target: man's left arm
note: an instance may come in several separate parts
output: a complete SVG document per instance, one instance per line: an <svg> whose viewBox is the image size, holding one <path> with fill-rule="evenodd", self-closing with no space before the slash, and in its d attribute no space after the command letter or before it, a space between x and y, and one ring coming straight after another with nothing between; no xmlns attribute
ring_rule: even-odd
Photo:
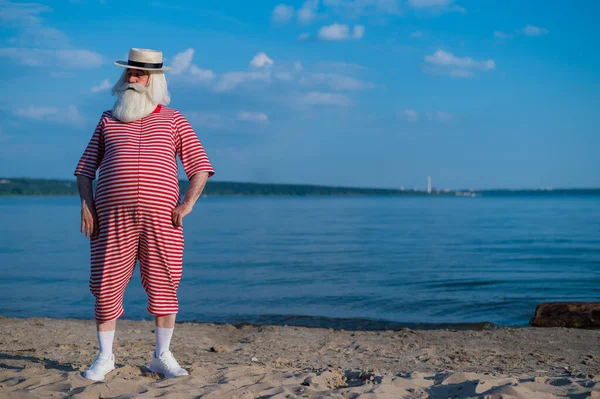
<svg viewBox="0 0 600 399"><path fill-rule="evenodd" d="M182 227L183 225L182 218L191 213L196 202L202 193L209 177L209 172L198 172L193 175L190 181L190 184L186 192L184 200L181 205L175 208L172 212L172 219L174 227Z"/></svg>
<svg viewBox="0 0 600 399"><path fill-rule="evenodd" d="M181 205L175 208L172 213L172 219L174 227L182 227L182 218L191 213L196 202L202 193L209 177L214 176L214 170L201 143L188 121L177 111L175 111L174 123L176 136L176 149L190 183L185 195L185 198Z"/></svg>

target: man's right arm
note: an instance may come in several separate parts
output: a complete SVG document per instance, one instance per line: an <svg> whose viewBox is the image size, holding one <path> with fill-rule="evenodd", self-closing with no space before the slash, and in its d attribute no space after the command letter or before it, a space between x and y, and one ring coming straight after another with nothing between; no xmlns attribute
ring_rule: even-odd
<svg viewBox="0 0 600 399"><path fill-rule="evenodd" d="M88 177L81 175L77 175L77 181L81 202L81 233L85 234L86 237L96 238L99 233L99 226L93 196L93 180Z"/></svg>
<svg viewBox="0 0 600 399"><path fill-rule="evenodd" d="M83 175L77 175L77 183L80 196L82 202L89 205L93 205L93 180Z"/></svg>
<svg viewBox="0 0 600 399"><path fill-rule="evenodd" d="M96 176L96 172L100 165L104 156L104 141L102 132L104 124L105 114L103 114L88 145L85 150L74 172L77 177L77 181L80 197L82 202L81 217L81 232L88 237L95 238L98 234L98 221L94 203L92 183Z"/></svg>

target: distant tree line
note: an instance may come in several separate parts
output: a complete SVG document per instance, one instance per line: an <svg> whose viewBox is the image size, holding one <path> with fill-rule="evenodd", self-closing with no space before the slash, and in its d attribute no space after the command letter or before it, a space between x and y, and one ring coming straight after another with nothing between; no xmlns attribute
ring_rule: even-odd
<svg viewBox="0 0 600 399"><path fill-rule="evenodd" d="M76 180L41 179L19 178L0 178L0 196L67 196L78 195L78 190Z"/></svg>
<svg viewBox="0 0 600 399"><path fill-rule="evenodd" d="M464 190L446 191L432 190L430 195L424 190L404 190L326 186L286 184L267 184L214 181L209 180L203 193L208 196L454 196L468 194L475 194L479 196L509 196L532 195L538 196L559 195L600 195L600 189L568 189L510 190ZM21 178L0 178L0 196L78 196L77 184L75 180ZM186 191L189 185L189 181L180 179L179 183L182 194Z"/></svg>
<svg viewBox="0 0 600 399"><path fill-rule="evenodd" d="M309 185L279 184L268 184L229 182L213 181L209 180L203 193L208 196L316 196L361 195L381 196L398 195L416 195L420 192L402 192L401 190L323 186ZM76 180L39 179L23 178L0 178L0 196L66 196L79 195ZM189 185L189 180L179 180L180 191L184 194Z"/></svg>

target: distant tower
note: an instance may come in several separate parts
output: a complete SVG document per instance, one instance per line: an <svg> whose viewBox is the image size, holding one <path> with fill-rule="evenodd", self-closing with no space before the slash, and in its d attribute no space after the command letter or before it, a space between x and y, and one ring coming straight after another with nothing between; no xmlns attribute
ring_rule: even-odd
<svg viewBox="0 0 600 399"><path fill-rule="evenodd" d="M428 176L428 185L427 192L430 193L431 193L431 176Z"/></svg>

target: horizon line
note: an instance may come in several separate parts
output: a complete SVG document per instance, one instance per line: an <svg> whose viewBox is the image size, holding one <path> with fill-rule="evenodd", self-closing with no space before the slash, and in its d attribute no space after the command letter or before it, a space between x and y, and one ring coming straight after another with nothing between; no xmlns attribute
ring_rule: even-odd
<svg viewBox="0 0 600 399"><path fill-rule="evenodd" d="M403 192L404 191L423 191L428 192L427 188L393 188L371 187L345 186L341 186L320 184L298 183L266 183L238 181L212 180L212 183L221 184L219 183L230 184L243 184L281 186L299 186L325 188L348 189L371 190L379 190ZM442 192L472 192L495 191L554 191L577 190L600 190L600 187L574 187L570 188L547 186L538 188L492 188L482 189L478 188L460 189L453 189L433 187L431 191ZM22 179L33 180L60 181L76 182L76 179L54 178L18 177L0 177L0 184L6 184L12 180ZM181 179L178 177L179 182L189 183L189 179L185 178ZM207 184L211 182L209 179Z"/></svg>

